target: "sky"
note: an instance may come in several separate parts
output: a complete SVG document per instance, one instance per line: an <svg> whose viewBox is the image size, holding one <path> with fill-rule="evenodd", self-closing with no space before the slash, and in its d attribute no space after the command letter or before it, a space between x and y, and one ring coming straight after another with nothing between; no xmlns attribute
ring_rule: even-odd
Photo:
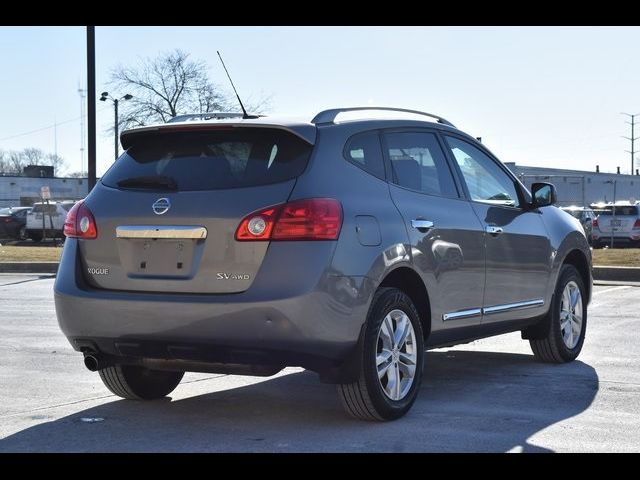
<svg viewBox="0 0 640 480"><path fill-rule="evenodd" d="M640 27L104 27L96 27L96 94L109 89L109 72L118 65L135 66L141 59L179 48L208 63L209 77L226 90L230 90L215 51L220 50L242 97L248 99L272 95L270 114L308 117L325 108L370 105L417 109L441 115L469 134L477 137L503 161L526 165L594 170L597 164L603 172L630 171L630 146L630 128L621 112L640 113L640 63L637 59ZM68 173L81 170L79 86L86 88L86 27L0 27L0 149L10 151L32 146L64 157ZM99 176L113 163L113 104L97 101L97 172ZM640 154L636 154L636 168L640 168Z"/></svg>

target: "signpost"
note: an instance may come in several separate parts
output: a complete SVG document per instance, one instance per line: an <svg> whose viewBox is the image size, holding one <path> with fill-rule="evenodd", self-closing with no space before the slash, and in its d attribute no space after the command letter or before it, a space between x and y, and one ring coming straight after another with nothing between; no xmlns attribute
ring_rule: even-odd
<svg viewBox="0 0 640 480"><path fill-rule="evenodd" d="M52 232L53 230L53 222L51 213L49 210L49 200L51 197L50 189L49 186L41 186L42 210L42 237L43 241L46 238L45 233L46 229L45 224L45 216L48 211L50 218L50 223Z"/></svg>

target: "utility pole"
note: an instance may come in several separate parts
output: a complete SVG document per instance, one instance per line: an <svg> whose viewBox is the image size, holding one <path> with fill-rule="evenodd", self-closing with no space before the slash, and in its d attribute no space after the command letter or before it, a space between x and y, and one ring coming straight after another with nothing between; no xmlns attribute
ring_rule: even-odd
<svg viewBox="0 0 640 480"><path fill-rule="evenodd" d="M114 148L115 152L114 161L118 159L119 153L118 130L118 101L117 97L114 101L114 117L115 115L114 122Z"/></svg>
<svg viewBox="0 0 640 480"><path fill-rule="evenodd" d="M86 142L85 133L85 115L86 117L85 108L85 100L87 92L86 90L81 88L80 81L78 81L78 93L80 97L80 167L81 177L84 173L84 155Z"/></svg>
<svg viewBox="0 0 640 480"><path fill-rule="evenodd" d="M95 70L95 26L86 26L87 46L87 87L88 127L88 191L89 193L96 183L96 93Z"/></svg>
<svg viewBox="0 0 640 480"><path fill-rule="evenodd" d="M634 137L635 117L640 116L638 113L634 114L624 113L626 112L621 112L622 115L625 115L631 118L631 122L624 122L631 125L631 137L621 137L631 141L631 150L625 152L630 153L631 157L631 167L630 174L633 175L634 171L635 151L634 147L635 141L640 137Z"/></svg>

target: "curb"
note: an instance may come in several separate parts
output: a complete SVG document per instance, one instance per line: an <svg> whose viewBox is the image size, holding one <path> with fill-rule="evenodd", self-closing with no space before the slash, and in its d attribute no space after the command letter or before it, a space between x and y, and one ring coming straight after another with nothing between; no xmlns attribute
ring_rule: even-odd
<svg viewBox="0 0 640 480"><path fill-rule="evenodd" d="M598 280L628 282L640 282L640 267L608 266L593 266L593 274L594 280Z"/></svg>
<svg viewBox="0 0 640 480"><path fill-rule="evenodd" d="M57 271L59 263L57 262L0 262L0 273L51 273L55 274Z"/></svg>
<svg viewBox="0 0 640 480"><path fill-rule="evenodd" d="M640 282L640 267L609 266L593 266L593 276L594 280L627 282ZM56 273L58 268L59 262L0 262L0 273Z"/></svg>

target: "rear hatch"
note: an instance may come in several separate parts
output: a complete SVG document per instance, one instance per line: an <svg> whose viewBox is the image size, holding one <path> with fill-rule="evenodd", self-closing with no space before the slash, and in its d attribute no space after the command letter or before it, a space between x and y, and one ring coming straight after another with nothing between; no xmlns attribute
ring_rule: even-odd
<svg viewBox="0 0 640 480"><path fill-rule="evenodd" d="M161 129L136 136L132 144L103 177L86 202L96 220L97 239L80 241L80 252L88 281L96 287L105 289L152 292L211 293L230 293L241 292L249 288L259 270L269 245L267 241L245 242L235 241L235 232L244 217L258 209L286 202L295 184L296 179L306 168L313 146L299 137L285 130L265 128L238 128L218 126L206 131L165 131Z"/></svg>
<svg viewBox="0 0 640 480"><path fill-rule="evenodd" d="M614 206L605 206L598 216L598 228L603 233L613 233L616 235L631 235L635 223L639 216L638 207L631 205L628 206L624 205L622 206L615 206L615 213L614 210Z"/></svg>

